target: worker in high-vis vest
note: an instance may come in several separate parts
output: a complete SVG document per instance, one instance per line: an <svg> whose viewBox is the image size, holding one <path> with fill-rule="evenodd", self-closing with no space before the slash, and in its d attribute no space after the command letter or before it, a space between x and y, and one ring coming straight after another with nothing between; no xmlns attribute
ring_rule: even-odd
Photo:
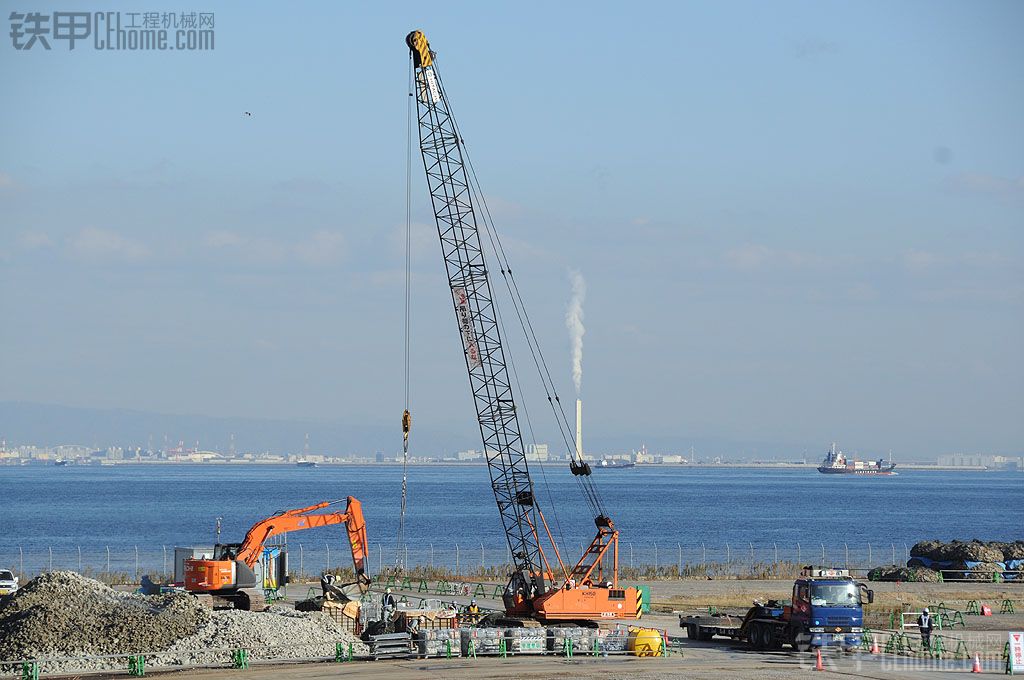
<svg viewBox="0 0 1024 680"><path fill-rule="evenodd" d="M928 608L926 607L918 618L917 622L921 636L922 646L925 650L931 650L930 638L933 627L933 621Z"/></svg>

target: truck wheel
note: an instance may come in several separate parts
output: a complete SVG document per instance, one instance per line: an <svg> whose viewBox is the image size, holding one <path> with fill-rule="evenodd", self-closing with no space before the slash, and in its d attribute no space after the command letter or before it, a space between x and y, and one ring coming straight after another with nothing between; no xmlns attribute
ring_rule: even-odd
<svg viewBox="0 0 1024 680"><path fill-rule="evenodd" d="M810 651L811 647L810 641L806 639L802 639L800 635L796 634L793 639L791 643L794 650L800 652L806 652Z"/></svg>
<svg viewBox="0 0 1024 680"><path fill-rule="evenodd" d="M772 648L774 634L770 626L762 624L761 629L761 649L768 650Z"/></svg>
<svg viewBox="0 0 1024 680"><path fill-rule="evenodd" d="M763 625L756 623L750 625L748 633L748 641L751 647L756 650L762 650L764 647L763 642L762 631Z"/></svg>

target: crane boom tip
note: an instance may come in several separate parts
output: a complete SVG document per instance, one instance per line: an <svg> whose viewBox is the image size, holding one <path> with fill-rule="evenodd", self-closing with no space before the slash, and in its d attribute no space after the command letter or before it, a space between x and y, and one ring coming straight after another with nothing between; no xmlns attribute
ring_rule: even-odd
<svg viewBox="0 0 1024 680"><path fill-rule="evenodd" d="M414 64L417 68L431 66L433 57L427 39L423 32L415 30L406 35L406 42L409 47L414 59Z"/></svg>

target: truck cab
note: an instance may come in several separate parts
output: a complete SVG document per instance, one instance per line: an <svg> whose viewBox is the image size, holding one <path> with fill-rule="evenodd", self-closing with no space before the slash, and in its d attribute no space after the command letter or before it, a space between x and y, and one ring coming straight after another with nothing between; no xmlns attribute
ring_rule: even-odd
<svg viewBox="0 0 1024 680"><path fill-rule="evenodd" d="M794 582L791 607L788 612L794 647L802 650L812 647L839 646L850 648L858 646L863 628L863 603L873 601L873 592L851 578L847 570L812 567L804 569L801 577Z"/></svg>

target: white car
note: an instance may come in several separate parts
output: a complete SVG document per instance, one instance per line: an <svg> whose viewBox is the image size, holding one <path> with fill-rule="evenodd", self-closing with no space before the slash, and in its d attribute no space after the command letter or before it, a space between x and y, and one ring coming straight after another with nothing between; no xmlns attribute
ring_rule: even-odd
<svg viewBox="0 0 1024 680"><path fill-rule="evenodd" d="M19 587L19 579L9 570L0 570L0 596L16 593Z"/></svg>

